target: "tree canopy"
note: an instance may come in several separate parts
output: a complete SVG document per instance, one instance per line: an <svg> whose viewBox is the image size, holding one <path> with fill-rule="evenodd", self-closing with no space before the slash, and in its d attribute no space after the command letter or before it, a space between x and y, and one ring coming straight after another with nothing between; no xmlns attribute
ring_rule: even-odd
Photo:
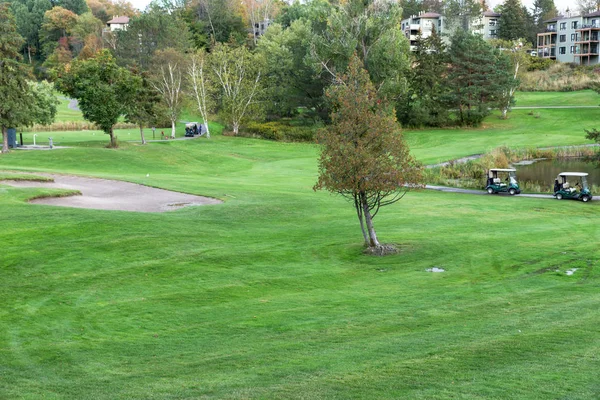
<svg viewBox="0 0 600 400"><path fill-rule="evenodd" d="M401 199L410 187L420 186L421 178L421 168L409 152L408 146L403 139L391 107L378 94L359 58L355 54L351 60L346 74L339 76L337 83L328 88L327 95L332 104L331 125L318 132L318 142L321 146L321 153L318 164L319 177L314 189L324 189L341 195L349 200L355 207L366 245L379 251L384 249L377 237L372 221L381 207L392 204Z"/></svg>
<svg viewBox="0 0 600 400"><path fill-rule="evenodd" d="M141 78L132 74L126 69L118 66L108 50L102 50L92 58L85 60L75 60L66 68L61 71L56 82L58 88L64 93L78 100L84 118L98 125L100 129L110 136L110 147L118 147L113 131L113 127L121 116L126 114L137 91L136 88L141 85Z"/></svg>

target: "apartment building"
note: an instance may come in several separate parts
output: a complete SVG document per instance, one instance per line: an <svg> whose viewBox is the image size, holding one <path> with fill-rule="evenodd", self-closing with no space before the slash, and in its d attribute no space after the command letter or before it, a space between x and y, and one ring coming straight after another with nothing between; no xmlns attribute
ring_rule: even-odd
<svg viewBox="0 0 600 400"><path fill-rule="evenodd" d="M403 32L410 42L410 48L412 52L416 49L416 42L419 31L424 39L429 37L434 29L437 33L441 35L445 43L449 45L449 38L452 33L452 29L448 25L446 19L443 15L433 12L424 12L401 21L401 27ZM497 38L498 22L501 14L496 13L492 11L486 11L478 18L471 22L471 32L482 35L485 40Z"/></svg>
<svg viewBox="0 0 600 400"><path fill-rule="evenodd" d="M583 16L583 20L581 26L577 31L576 50L575 58L581 65L593 65L599 63L599 50L600 15L600 11L597 11Z"/></svg>
<svg viewBox="0 0 600 400"><path fill-rule="evenodd" d="M409 39L410 45L410 50L415 52L417 43L416 43L419 32L423 38L429 37L434 29L439 34L443 34L445 26L444 21L445 18L440 14L432 12L427 12L414 16L412 16L405 20L401 21L401 28L405 35Z"/></svg>
<svg viewBox="0 0 600 400"><path fill-rule="evenodd" d="M561 16L545 21L546 25L545 32L538 33L537 38L537 53L539 57L554 59L560 62L575 63L587 65L599 64L599 51L600 11L584 15L571 15Z"/></svg>
<svg viewBox="0 0 600 400"><path fill-rule="evenodd" d="M493 11L486 11L482 13L480 18L472 22L472 32L479 34L486 40L497 39L498 35L498 25L501 14L497 13Z"/></svg>

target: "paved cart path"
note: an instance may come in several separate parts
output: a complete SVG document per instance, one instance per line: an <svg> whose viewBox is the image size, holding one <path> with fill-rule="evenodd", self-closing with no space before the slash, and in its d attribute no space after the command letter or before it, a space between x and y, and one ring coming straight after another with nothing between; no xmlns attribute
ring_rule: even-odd
<svg viewBox="0 0 600 400"><path fill-rule="evenodd" d="M456 193L480 195L490 195L486 192L488 191L470 189L466 189L449 187L434 185L426 185L426 189L434 190L443 192ZM496 195L504 195L509 197L526 197L531 198L550 199L554 199L554 196L547 194L531 194L523 193L513 196L511 196L507 193L500 193ZM598 201L599 199L595 196L591 201Z"/></svg>

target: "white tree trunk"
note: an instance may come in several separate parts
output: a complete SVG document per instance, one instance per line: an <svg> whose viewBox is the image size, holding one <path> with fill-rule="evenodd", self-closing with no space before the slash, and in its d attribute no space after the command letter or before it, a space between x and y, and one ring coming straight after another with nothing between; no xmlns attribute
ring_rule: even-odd
<svg viewBox="0 0 600 400"><path fill-rule="evenodd" d="M176 138L175 132L176 134L176 129L175 125L176 121L173 119L171 119L171 137L172 139Z"/></svg>
<svg viewBox="0 0 600 400"><path fill-rule="evenodd" d="M208 126L208 112L209 108L208 103L209 99L208 90L208 83L206 77L204 66L205 57L205 53L203 52L197 55L192 55L190 64L188 70L188 74L191 78L192 86L196 98L198 110L203 120L207 139L210 138L210 134Z"/></svg>

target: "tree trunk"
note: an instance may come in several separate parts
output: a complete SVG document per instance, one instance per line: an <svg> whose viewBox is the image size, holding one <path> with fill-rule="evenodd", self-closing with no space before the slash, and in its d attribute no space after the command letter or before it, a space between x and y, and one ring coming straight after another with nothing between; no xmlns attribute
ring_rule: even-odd
<svg viewBox="0 0 600 400"><path fill-rule="evenodd" d="M210 138L210 133L209 129L208 124L205 119L204 125L207 139L208 138Z"/></svg>
<svg viewBox="0 0 600 400"><path fill-rule="evenodd" d="M235 136L237 136L239 132L239 123L235 122L234 121L232 128L233 126L233 132Z"/></svg>
<svg viewBox="0 0 600 400"><path fill-rule="evenodd" d="M146 143L145 136L144 138L143 125L141 124L139 125L140 129L141 139L142 145L145 145Z"/></svg>
<svg viewBox="0 0 600 400"><path fill-rule="evenodd" d="M176 136L175 134L176 130L175 125L175 120L171 120L172 128L171 133L171 137L173 140Z"/></svg>
<svg viewBox="0 0 600 400"><path fill-rule="evenodd" d="M32 64L31 53L31 46L28 45L27 47L28 53L29 64Z"/></svg>
<svg viewBox="0 0 600 400"><path fill-rule="evenodd" d="M9 152L8 141L8 136L7 127L3 125L2 128L2 132L3 144L1 153L7 153Z"/></svg>
<svg viewBox="0 0 600 400"><path fill-rule="evenodd" d="M366 223L367 228L369 237L369 247L380 247L375 230L373 226L372 219L368 205L364 193L361 197L361 201L363 209L364 218Z"/></svg>
<svg viewBox="0 0 600 400"><path fill-rule="evenodd" d="M355 208L357 212L357 216L359 220L361 229L363 236L365 244L367 247L369 244L369 240L366 231L365 232L364 221L362 211L362 207L360 203L360 201L357 195L354 195L354 198Z"/></svg>
<svg viewBox="0 0 600 400"><path fill-rule="evenodd" d="M114 130L112 126L110 129L109 136L110 134L110 147L113 148L117 148L117 145L116 138L114 135Z"/></svg>

